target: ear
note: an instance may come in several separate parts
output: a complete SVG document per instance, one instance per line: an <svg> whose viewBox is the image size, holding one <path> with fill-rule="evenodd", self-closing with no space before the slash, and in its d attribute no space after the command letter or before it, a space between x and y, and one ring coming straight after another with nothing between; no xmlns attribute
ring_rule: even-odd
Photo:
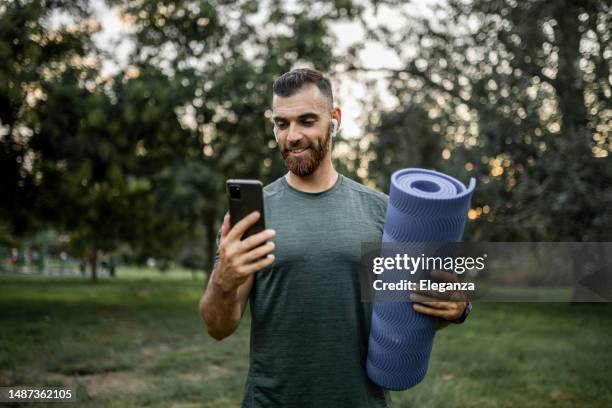
<svg viewBox="0 0 612 408"><path fill-rule="evenodd" d="M342 113L341 108L337 106L335 107L334 107L330 113L331 117L332 127L332 135L334 135L340 130Z"/></svg>

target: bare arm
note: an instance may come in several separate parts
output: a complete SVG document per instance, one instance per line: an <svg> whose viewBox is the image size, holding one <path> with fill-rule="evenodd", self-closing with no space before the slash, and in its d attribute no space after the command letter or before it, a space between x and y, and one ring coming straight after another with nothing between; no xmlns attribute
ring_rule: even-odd
<svg viewBox="0 0 612 408"><path fill-rule="evenodd" d="M259 217L259 213L253 213L239 222L230 230L229 214L225 216L219 246L219 261L210 276L206 290L199 303L199 311L207 331L211 337L220 340L232 334L237 328L243 314L248 297L254 281L254 273L270 265L275 257L270 253L274 248L274 244L270 242L264 243L274 236L274 231L269 229L254 235L242 241L241 238L248 228L254 224Z"/></svg>
<svg viewBox="0 0 612 408"><path fill-rule="evenodd" d="M224 290L219 284L215 282L215 275L218 269L214 269L210 278L205 292L200 301L199 308L200 313L204 321L204 324L209 335L217 340L221 340L230 335L236 330L242 317L245 307L253 282L253 276L249 277L246 282L236 289L229 291Z"/></svg>

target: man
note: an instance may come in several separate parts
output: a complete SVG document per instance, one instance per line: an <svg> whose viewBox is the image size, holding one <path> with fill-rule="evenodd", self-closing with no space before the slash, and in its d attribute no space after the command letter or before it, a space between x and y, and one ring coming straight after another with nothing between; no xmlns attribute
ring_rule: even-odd
<svg viewBox="0 0 612 408"><path fill-rule="evenodd" d="M241 236L260 216L254 213L230 228L229 215L225 217L220 235L218 259L200 303L200 311L209 335L219 340L231 335L238 327L248 298L252 314L250 367L242 407L387 407L390 403L388 393L368 380L365 368L372 305L360 302L359 266L361 242L381 241L388 197L338 174L332 165L331 148L333 136L341 123L341 109L334 106L331 83L316 70L296 69L276 79L273 88L273 119L278 146L289 173L264 188L266 222L269 229L241 241ZM423 302L414 304L415 310L451 321L460 318L465 308L465 302Z"/></svg>

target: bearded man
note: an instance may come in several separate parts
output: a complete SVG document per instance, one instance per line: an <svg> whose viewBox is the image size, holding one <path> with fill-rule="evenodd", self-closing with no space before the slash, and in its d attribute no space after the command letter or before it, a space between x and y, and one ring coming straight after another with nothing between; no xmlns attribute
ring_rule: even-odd
<svg viewBox="0 0 612 408"><path fill-rule="evenodd" d="M207 332L218 341L232 334L238 326L249 299L251 314L250 364L242 407L389 407L390 403L388 392L374 384L366 375L365 365L372 306L361 301L359 277L361 242L381 242L388 197L339 174L331 162L331 148L333 137L341 124L341 108L334 106L331 82L315 69L296 69L281 76L274 82L272 105L275 136L288 173L264 188L264 208L268 230L240 240L245 231L261 216L255 212L230 228L229 215L225 217L219 237L216 265L200 303L200 310ZM438 309L422 305L418 311L440 317L443 321L453 321L462 316L466 302L442 302Z"/></svg>

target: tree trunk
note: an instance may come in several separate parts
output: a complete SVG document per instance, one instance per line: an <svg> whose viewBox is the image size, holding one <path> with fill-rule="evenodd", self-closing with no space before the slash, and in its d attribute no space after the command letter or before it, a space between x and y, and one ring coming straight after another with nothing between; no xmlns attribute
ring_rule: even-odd
<svg viewBox="0 0 612 408"><path fill-rule="evenodd" d="M561 117L561 154L565 157L573 157L564 168L565 175L576 179L576 183L580 182L582 178L589 177L593 159L591 149L592 135L588 125L588 117L585 104L585 93L583 75L580 65L581 54L580 45L582 34L580 30L581 23L578 17L582 11L575 0L567 0L565 4L557 6L555 16L556 21L555 32L558 48L558 71L555 83ZM562 225L560 239L566 241L582 241L582 236L574 224L581 214L570 211L562 215ZM582 277L585 260L582 255L575 250L573 256L574 281L578 282ZM565 192L570 196L569 200L579 200L581 196L578 184L565 184L565 189L574 190ZM587 298L581 285L574 286L572 303L578 302Z"/></svg>
<svg viewBox="0 0 612 408"><path fill-rule="evenodd" d="M588 120L585 102L585 94L583 74L580 68L580 43L582 35L580 31L580 22L578 18L580 11L573 1L568 1L565 7L557 7L557 12L555 16L557 23L555 32L558 48L558 71L555 86L558 97L560 111L562 115L561 124L561 131L566 152L572 152L572 156L579 154L581 160L588 160L592 155L591 151L592 135L588 127Z"/></svg>
<svg viewBox="0 0 612 408"><path fill-rule="evenodd" d="M92 282L97 282L97 265L98 251L94 249L94 250L91 251L89 259L90 261L91 272L91 276Z"/></svg>

